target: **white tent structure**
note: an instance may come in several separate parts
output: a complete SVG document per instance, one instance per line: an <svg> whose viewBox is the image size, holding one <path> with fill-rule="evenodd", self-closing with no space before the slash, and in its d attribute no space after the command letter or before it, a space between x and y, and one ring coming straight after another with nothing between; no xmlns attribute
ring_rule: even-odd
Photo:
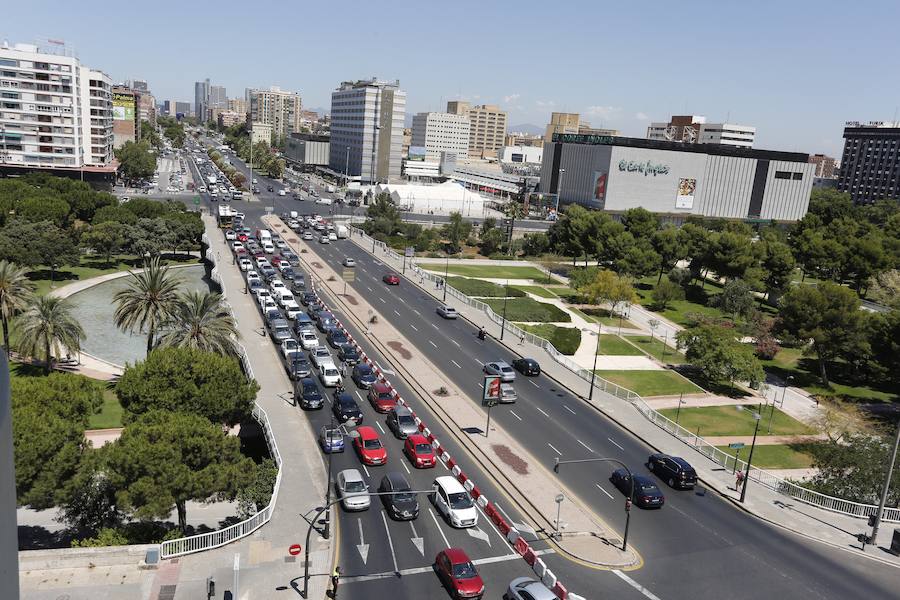
<svg viewBox="0 0 900 600"><path fill-rule="evenodd" d="M465 217L474 217L481 218L501 215L498 211L488 208L486 204L492 200L468 190L458 183L452 182L447 182L437 185L405 184L378 184L373 192L377 195L383 193L389 194L394 203L402 210L419 214L427 214L448 215L452 212L459 212Z"/></svg>

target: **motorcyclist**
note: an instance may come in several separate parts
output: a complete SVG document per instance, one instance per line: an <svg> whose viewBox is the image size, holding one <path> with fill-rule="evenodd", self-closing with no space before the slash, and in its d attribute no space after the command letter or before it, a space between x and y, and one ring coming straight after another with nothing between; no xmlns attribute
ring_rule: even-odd
<svg viewBox="0 0 900 600"><path fill-rule="evenodd" d="M486 339L486 331L484 327L485 326L481 326L478 332L478 337L481 341Z"/></svg>

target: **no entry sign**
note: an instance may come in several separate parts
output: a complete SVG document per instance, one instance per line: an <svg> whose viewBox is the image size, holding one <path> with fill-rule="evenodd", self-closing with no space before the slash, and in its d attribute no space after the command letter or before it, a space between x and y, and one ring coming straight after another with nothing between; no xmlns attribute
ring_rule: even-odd
<svg viewBox="0 0 900 600"><path fill-rule="evenodd" d="M295 556L299 555L302 549L300 544L294 544L290 546L288 550L290 555Z"/></svg>

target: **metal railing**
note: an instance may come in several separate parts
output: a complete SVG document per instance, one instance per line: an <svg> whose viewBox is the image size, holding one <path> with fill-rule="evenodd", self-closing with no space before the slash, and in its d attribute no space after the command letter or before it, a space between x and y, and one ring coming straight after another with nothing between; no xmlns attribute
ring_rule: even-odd
<svg viewBox="0 0 900 600"><path fill-rule="evenodd" d="M595 389L630 402L649 421L688 445L714 462L728 469L735 467L746 472L747 463L720 450L697 435L678 425L646 404L642 397L633 391L595 375L593 379ZM878 512L876 505L855 502L820 493L781 478L767 471L752 467L749 478L775 491L812 505L834 512L856 517L865 518ZM543 349L555 361L588 383L592 380L591 371L582 367L560 352L546 339L521 329L507 320L504 329L517 338L524 336L526 341ZM503 318L497 315L488 304L469 297L451 286L447 286L447 295L464 304L484 313L493 323L503 324ZM398 254L381 242L375 240L357 228L351 227L354 235L359 235L363 242L373 243L392 259L401 260ZM443 282L444 277L424 270L414 264L410 268L422 284L426 281L436 283ZM900 508L885 507L882 517L883 521L900 522Z"/></svg>

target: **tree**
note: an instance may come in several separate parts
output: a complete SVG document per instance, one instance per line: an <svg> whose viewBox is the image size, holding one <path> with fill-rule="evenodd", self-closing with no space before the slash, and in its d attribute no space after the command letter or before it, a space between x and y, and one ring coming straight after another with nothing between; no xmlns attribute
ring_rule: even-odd
<svg viewBox="0 0 900 600"><path fill-rule="evenodd" d="M2 319L3 337L3 344L8 357L10 355L9 332L9 321L27 307L32 295L33 287L26 275L27 271L14 263L4 260L0 260L0 319Z"/></svg>
<svg viewBox="0 0 900 600"><path fill-rule="evenodd" d="M0 260L8 260L23 266L52 265L78 265L80 260L80 253L71 235L61 229L49 221L35 222L28 222L21 219L15 219L7 224L0 232Z"/></svg>
<svg viewBox="0 0 900 600"><path fill-rule="evenodd" d="M625 251L624 255L615 262L616 267L618 271L636 278L640 278L654 273L657 269L661 261L659 255L651 248L649 243L645 242L640 242L632 245Z"/></svg>
<svg viewBox="0 0 900 600"><path fill-rule="evenodd" d="M157 150L162 149L162 141L155 127L147 120L142 120L140 128L141 136L140 135L142 141L146 141L149 145Z"/></svg>
<svg viewBox="0 0 900 600"><path fill-rule="evenodd" d="M678 231L678 235L684 248L685 257L690 259L688 267L694 279L701 279L704 270L708 270L711 265L711 233L707 228L692 222L687 222Z"/></svg>
<svg viewBox="0 0 900 600"><path fill-rule="evenodd" d="M449 221L443 228L443 235L448 239L449 253L457 253L461 251L461 241L467 239L471 232L472 224L464 220L460 212L453 211L449 217Z"/></svg>
<svg viewBox="0 0 900 600"><path fill-rule="evenodd" d="M567 257L571 257L573 266L578 258L586 253L588 242L586 234L590 223L590 214L584 207L574 204L566 208L564 213L560 219L551 225L548 231L548 235L551 246L558 252Z"/></svg>
<svg viewBox="0 0 900 600"><path fill-rule="evenodd" d="M243 518L248 518L269 504L278 472L278 467L272 459L266 458L258 465L255 471L255 476L248 485L238 492L237 497L239 515Z"/></svg>
<svg viewBox="0 0 900 600"><path fill-rule="evenodd" d="M496 228L496 219L493 217L486 217L483 221L479 233L479 237L483 237L491 230Z"/></svg>
<svg viewBox="0 0 900 600"><path fill-rule="evenodd" d="M712 247L711 266L717 275L726 279L742 278L747 270L753 266L756 261L753 254L751 238L742 234L725 231L716 235L712 239Z"/></svg>
<svg viewBox="0 0 900 600"><path fill-rule="evenodd" d="M69 353L81 351L81 343L86 337L84 330L72 314L73 306L69 299L50 296L35 296L30 299L28 307L18 318L19 330L19 350L23 355L42 358L47 373L51 372L53 360L60 358Z"/></svg>
<svg viewBox="0 0 900 600"><path fill-rule="evenodd" d="M252 460L241 455L239 438L225 435L220 427L197 415L154 410L143 415L124 430L120 438L108 447L106 454L109 481L116 490L117 505L138 519L167 518L174 506L177 510L180 530L186 530L186 503L190 501L231 500L254 479L256 467Z"/></svg>
<svg viewBox="0 0 900 600"><path fill-rule="evenodd" d="M900 385L900 309L895 308L887 313L872 315L870 344L875 362L879 366L881 371L880 375L895 383Z"/></svg>
<svg viewBox="0 0 900 600"><path fill-rule="evenodd" d="M16 210L16 215L27 221L34 222L52 222L56 227L64 228L69 225L70 219L71 208L68 202L62 198L50 197L31 197L20 201Z"/></svg>
<svg viewBox="0 0 900 600"><path fill-rule="evenodd" d="M844 265L844 276L853 281L857 293L862 294L864 284L872 277L885 270L890 266L883 247L883 235L873 231L863 237L853 237L849 242Z"/></svg>
<svg viewBox="0 0 900 600"><path fill-rule="evenodd" d="M133 225L137 223L138 219L134 213L122 206L114 205L110 206L104 206L96 211L91 222L94 226L106 222L114 222L126 225Z"/></svg>
<svg viewBox="0 0 900 600"><path fill-rule="evenodd" d="M235 321L219 293L191 291L180 295L167 325L168 331L159 340L159 348L182 347L191 348L237 358L238 354L237 341L240 337Z"/></svg>
<svg viewBox="0 0 900 600"><path fill-rule="evenodd" d="M541 256L550 251L550 241L548 235L542 232L526 234L523 239L523 252L525 256Z"/></svg>
<svg viewBox="0 0 900 600"><path fill-rule="evenodd" d="M509 240L512 240L515 227L515 223L517 219L522 219L526 214L523 204L515 200L511 200L504 205L503 210L504 214L510 221L510 231ZM512 247L510 243L510 254L513 254L511 250Z"/></svg>
<svg viewBox="0 0 900 600"><path fill-rule="evenodd" d="M892 269L881 273L871 279L867 287L867 297L871 300L882 305L895 307L900 306L900 270L896 269Z"/></svg>
<svg viewBox="0 0 900 600"><path fill-rule="evenodd" d="M677 300L683 300L685 297L685 292L680 286L666 278L658 282L652 293L652 297L654 304L654 310L663 311L667 310L670 303Z"/></svg>
<svg viewBox="0 0 900 600"><path fill-rule="evenodd" d="M724 312L731 315L733 320L737 320L738 317L746 317L754 307L754 299L753 292L749 285L742 279L730 279L725 285L721 294L716 297L715 304Z"/></svg>
<svg viewBox="0 0 900 600"><path fill-rule="evenodd" d="M500 229L494 228L487 231L487 233L481 236L480 253L486 256L490 256L500 250L503 242L503 235Z"/></svg>
<svg viewBox="0 0 900 600"><path fill-rule="evenodd" d="M659 228L659 220L657 216L642 207L639 207L626 210L622 218L622 222L626 230L637 240L643 240L650 241L654 233Z"/></svg>
<svg viewBox="0 0 900 600"><path fill-rule="evenodd" d="M885 476L885 466L889 460L893 440L887 435L875 435L868 432L861 434L848 434L837 440L829 440L821 444L812 444L813 465L817 472L809 482L815 490L851 501L872 504L879 502ZM900 501L900 462L892 475L886 506L896 506Z"/></svg>
<svg viewBox="0 0 900 600"><path fill-rule="evenodd" d="M281 159L277 159L273 158L272 160L269 160L265 167L265 169L269 177L276 179L280 179L283 175L285 168L285 162Z"/></svg>
<svg viewBox="0 0 900 600"><path fill-rule="evenodd" d="M214 353L187 347L156 348L144 361L128 367L118 381L115 390L120 402L130 415L140 415L157 409L175 412L187 412L200 415L217 424L236 424L250 415L258 387L255 382L247 380L236 359Z"/></svg>
<svg viewBox="0 0 900 600"><path fill-rule="evenodd" d="M158 216L157 218L140 218L135 226L131 227L129 231L130 248L133 253L143 257L158 258L162 251L175 245L175 234L169 222Z"/></svg>
<svg viewBox="0 0 900 600"><path fill-rule="evenodd" d="M611 307L611 315L620 305L632 303L637 301L637 296L630 281L626 278L608 270L600 270L593 281L577 290L594 304L610 303Z"/></svg>
<svg viewBox="0 0 900 600"><path fill-rule="evenodd" d="M768 301L774 303L787 290L796 267L796 262L789 246L783 242L769 241L764 244L764 256L761 265L764 270L763 280Z"/></svg>
<svg viewBox="0 0 900 600"><path fill-rule="evenodd" d="M370 205L367 210L367 220L366 227L370 235L381 233L387 236L392 236L402 229L402 217L399 211L387 193L381 193L376 196Z"/></svg>
<svg viewBox="0 0 900 600"><path fill-rule="evenodd" d="M683 236L678 236L678 230L672 226L668 226L653 232L651 239L652 248L659 257L659 272L657 284L661 282L663 273L670 271L676 264L680 260L686 257L686 250Z"/></svg>
<svg viewBox="0 0 900 600"><path fill-rule="evenodd" d="M81 235L81 244L104 256L106 260L106 265L111 265L111 255L116 252L120 251L126 244L126 239L125 235L127 231L126 226L113 221L109 221L95 225L91 227Z"/></svg>
<svg viewBox="0 0 900 600"><path fill-rule="evenodd" d="M153 349L156 333L171 317L177 305L178 297L177 292L180 281L179 277L161 264L158 256L145 261L143 270L139 272L132 271L128 280L128 287L116 293L113 299L116 305L114 316L116 326L126 331L147 333L147 355Z"/></svg>
<svg viewBox="0 0 900 600"><path fill-rule="evenodd" d="M120 164L119 171L126 182L132 182L152 176L156 168L156 157L151 151L150 144L146 142L137 142L127 141L123 146L116 150L115 154Z"/></svg>
<svg viewBox="0 0 900 600"><path fill-rule="evenodd" d="M810 346L810 350L817 358L822 382L825 387L830 387L827 374L826 363L835 359L843 349L857 348L866 334L863 326L864 314L859 310L860 302L854 291L831 282L823 282L816 286L801 285L793 288L782 297L777 327L780 332Z"/></svg>
<svg viewBox="0 0 900 600"><path fill-rule="evenodd" d="M737 380L750 382L752 386L764 379L764 373L761 365L755 355L752 347L737 340L732 329L713 325L700 325L677 332L676 337L679 349L685 349L685 355L689 362L699 369L708 380L713 382L726 380L733 384Z"/></svg>

